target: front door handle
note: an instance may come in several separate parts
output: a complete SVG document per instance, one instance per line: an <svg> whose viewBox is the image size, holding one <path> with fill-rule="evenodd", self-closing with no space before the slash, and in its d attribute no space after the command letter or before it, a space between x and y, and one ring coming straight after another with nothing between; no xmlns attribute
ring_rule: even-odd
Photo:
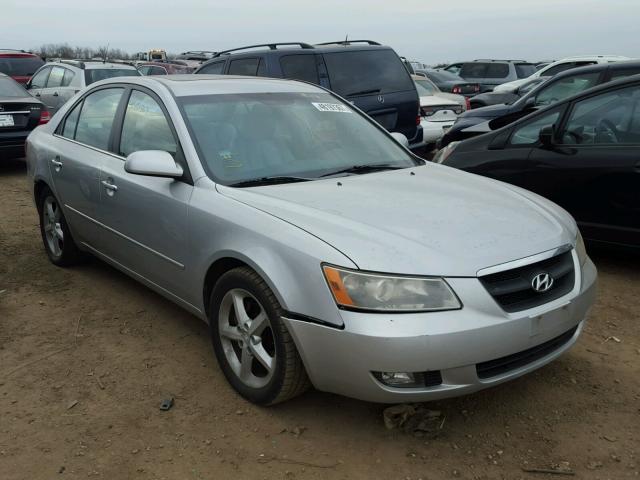
<svg viewBox="0 0 640 480"><path fill-rule="evenodd" d="M58 97L59 96L58 92L54 92L53 95L54 97Z"/></svg>
<svg viewBox="0 0 640 480"><path fill-rule="evenodd" d="M107 191L108 195L113 196L118 189L118 188L115 184L111 183L113 181L110 179L106 180L101 181L102 185L104 186Z"/></svg>
<svg viewBox="0 0 640 480"><path fill-rule="evenodd" d="M35 93L36 98L37 97L40 97L42 95L39 93Z"/></svg>
<svg viewBox="0 0 640 480"><path fill-rule="evenodd" d="M56 158L51 159L51 162L54 166L54 170L59 173L63 166L63 164L60 160L60 157L58 156L54 157Z"/></svg>

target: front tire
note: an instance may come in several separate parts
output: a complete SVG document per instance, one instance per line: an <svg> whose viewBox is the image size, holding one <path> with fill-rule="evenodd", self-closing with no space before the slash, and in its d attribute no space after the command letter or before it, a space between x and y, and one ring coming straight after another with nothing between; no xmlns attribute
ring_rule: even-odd
<svg viewBox="0 0 640 480"><path fill-rule="evenodd" d="M38 200L38 209L40 220L40 230L45 250L51 262L56 265L61 267L65 267L73 265L79 262L81 258L81 254L74 241L65 218L60 204L52 192L49 188L45 188L41 193Z"/></svg>
<svg viewBox="0 0 640 480"><path fill-rule="evenodd" d="M270 405L282 402L301 394L309 387L309 380L292 338L281 319L284 312L275 296L261 277L248 267L240 267L225 273L218 281L212 291L210 301L210 331L214 350L219 364L226 378L238 393L251 402L262 405Z"/></svg>

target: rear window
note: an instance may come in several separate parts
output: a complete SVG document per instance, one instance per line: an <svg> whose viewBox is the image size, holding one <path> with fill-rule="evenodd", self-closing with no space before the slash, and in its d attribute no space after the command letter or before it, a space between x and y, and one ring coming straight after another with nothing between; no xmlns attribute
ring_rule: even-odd
<svg viewBox="0 0 640 480"><path fill-rule="evenodd" d="M259 62L259 58L244 58L244 59L231 60L228 72L229 75L235 75L256 76L258 68Z"/></svg>
<svg viewBox="0 0 640 480"><path fill-rule="evenodd" d="M536 72L536 68L535 65L531 64L522 63L520 64L515 64L516 74L519 79L526 78L530 76Z"/></svg>
<svg viewBox="0 0 640 480"><path fill-rule="evenodd" d="M32 56L27 56L23 57L19 56L0 56L0 72L12 76L32 76L38 68L40 68L44 63L44 61L38 57Z"/></svg>
<svg viewBox="0 0 640 480"><path fill-rule="evenodd" d="M341 95L346 96L394 92L415 89L413 83L403 63L393 50L386 49L358 51L349 51L323 54L329 75L332 90Z"/></svg>
<svg viewBox="0 0 640 480"><path fill-rule="evenodd" d="M15 81L9 78L3 77L5 78L0 78L0 97L28 97L29 95L27 91Z"/></svg>
<svg viewBox="0 0 640 480"><path fill-rule="evenodd" d="M115 77L128 76L141 76L141 73L136 69L105 68L103 69L98 68L96 69L89 69L85 70L85 79L87 85L91 84L97 81Z"/></svg>

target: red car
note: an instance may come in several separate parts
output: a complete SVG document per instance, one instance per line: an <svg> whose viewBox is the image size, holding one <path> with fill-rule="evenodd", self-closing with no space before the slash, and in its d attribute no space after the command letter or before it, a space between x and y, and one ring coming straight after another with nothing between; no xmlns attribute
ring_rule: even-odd
<svg viewBox="0 0 640 480"><path fill-rule="evenodd" d="M16 81L22 84L26 84L37 69L41 67L45 62L38 56L32 53L22 50L0 49L0 73L3 73L11 77Z"/></svg>

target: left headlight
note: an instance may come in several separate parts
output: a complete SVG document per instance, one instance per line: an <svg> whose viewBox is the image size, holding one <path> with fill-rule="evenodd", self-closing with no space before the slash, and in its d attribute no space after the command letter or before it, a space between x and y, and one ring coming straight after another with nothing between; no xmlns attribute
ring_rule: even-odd
<svg viewBox="0 0 640 480"><path fill-rule="evenodd" d="M580 232L578 231L576 239L575 249L579 260L580 265L583 266L588 258L586 250L585 244Z"/></svg>
<svg viewBox="0 0 640 480"><path fill-rule="evenodd" d="M438 311L460 309L462 305L455 294L444 279L435 277L408 277L371 273L367 273L324 265L323 271L329 287L338 306L350 309L391 312L409 312Z"/></svg>

